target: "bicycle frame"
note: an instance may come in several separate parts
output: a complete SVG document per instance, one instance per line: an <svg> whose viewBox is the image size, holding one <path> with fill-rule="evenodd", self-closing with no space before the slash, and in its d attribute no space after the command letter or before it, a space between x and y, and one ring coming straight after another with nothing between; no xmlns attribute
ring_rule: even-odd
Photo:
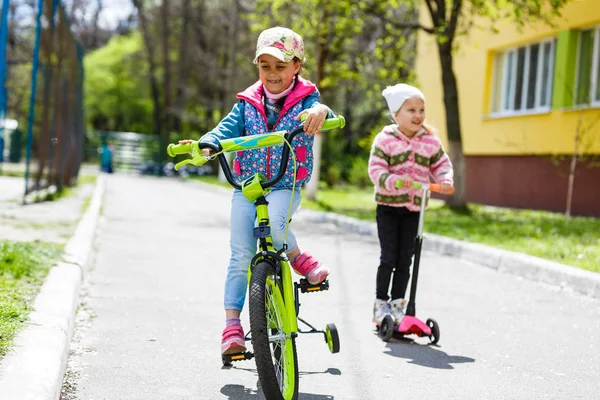
<svg viewBox="0 0 600 400"><path fill-rule="evenodd" d="M291 143L296 135L305 131L302 123L289 133L284 131L221 140L217 143L197 142L169 145L167 151L170 156L188 153L193 157L175 165L176 170L186 164L201 165L211 158L202 155L201 149L208 148L214 152L229 184L236 189L240 190L246 199L255 205L258 225L254 228L254 236L259 242L257 253L251 261L248 269L249 299L249 307L252 342L255 353L249 352L222 355L223 364L231 366L231 361L245 360L255 358L257 370L265 397L288 400L297 399L299 378L295 340L299 333L323 333L331 353L339 352L339 336L334 323L328 324L324 331L320 331L298 317L300 304L298 290L304 291L327 290L329 286L327 280L317 285L311 285L306 278L300 279L300 284L293 282L291 268L286 251L285 237L282 249L276 249L273 244L267 197L272 187L284 178L291 152L294 158L294 169L296 164ZM223 153L284 144L279 171L276 176L268 180L261 173L255 173L240 183L235 178ZM326 130L346 125L342 116L325 120L322 129ZM307 325L313 330L307 332L299 330L298 320ZM296 180L294 171L293 194ZM289 223L291 208L286 219Z"/></svg>
<svg viewBox="0 0 600 400"><path fill-rule="evenodd" d="M286 254L282 252L285 249L276 250L273 245L273 241L270 232L270 219L268 213L268 204L265 196L261 196L255 201L258 223L258 227L254 230L257 235L260 243L257 255L251 262L248 275L248 281L250 282L252 270L258 261L265 260L272 262L276 268L281 277L282 283L282 291L284 304L282 305L285 310L283 324L286 335L295 336L298 332L297 318L293 286L293 282L291 268ZM262 237L260 232L269 232L266 236ZM244 193L244 188L241 192Z"/></svg>
<svg viewBox="0 0 600 400"><path fill-rule="evenodd" d="M284 249L278 250L274 248L272 238L270 234L270 222L266 197L271 187L284 178L290 154L291 144L295 136L303 132L303 123L290 132L280 131L267 134L252 135L222 140L218 143L196 142L168 146L167 152L172 157L179 154L191 153L192 157L176 164L175 170L186 164L201 165L213 157L202 156L201 149L208 148L214 152L229 184L236 189L241 190L243 195L256 206L258 226L255 230L255 235L260 242L259 251L252 261L249 270L249 282L251 276L252 268L258 260L269 259L275 266L280 265L286 318L284 322L286 333L298 334L297 310L291 269ZM275 177L267 181L263 174L257 173L240 183L235 178L223 153L265 147L274 146L288 144L283 148L279 172ZM326 130L345 127L345 119L341 116L325 120L321 129Z"/></svg>

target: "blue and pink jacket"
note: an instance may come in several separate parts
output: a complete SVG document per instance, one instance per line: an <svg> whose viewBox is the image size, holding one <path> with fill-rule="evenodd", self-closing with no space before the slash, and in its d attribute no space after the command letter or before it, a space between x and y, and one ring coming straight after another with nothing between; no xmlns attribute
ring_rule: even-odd
<svg viewBox="0 0 600 400"><path fill-rule="evenodd" d="M216 143L216 139L224 139L248 135L261 134L283 130L291 131L301 123L296 118L303 110L308 109L319 103L319 94L316 86L309 81L299 77L295 87L287 96L276 120L270 124L265 107L263 87L261 81L257 82L236 96L240 100L234 106L231 112L211 131L202 137L200 141L208 141ZM238 181L242 181L259 171L269 179L278 174L283 146L236 151L233 167L234 175ZM294 138L292 145L296 154L297 163L296 186L298 187L309 181L312 173L314 136L301 133ZM275 188L291 188L293 181L293 161L290 156L285 177L273 187ZM330 112L329 118L334 115Z"/></svg>

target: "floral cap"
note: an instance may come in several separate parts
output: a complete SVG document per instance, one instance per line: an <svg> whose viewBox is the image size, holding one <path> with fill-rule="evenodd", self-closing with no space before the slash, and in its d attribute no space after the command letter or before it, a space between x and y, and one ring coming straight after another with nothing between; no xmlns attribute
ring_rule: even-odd
<svg viewBox="0 0 600 400"><path fill-rule="evenodd" d="M287 28L281 27L275 27L264 30L259 36L257 42L256 55L253 63L257 64L260 55L267 54L274 56L284 62L291 62L295 56L302 62L304 62L304 45L303 40L300 35Z"/></svg>

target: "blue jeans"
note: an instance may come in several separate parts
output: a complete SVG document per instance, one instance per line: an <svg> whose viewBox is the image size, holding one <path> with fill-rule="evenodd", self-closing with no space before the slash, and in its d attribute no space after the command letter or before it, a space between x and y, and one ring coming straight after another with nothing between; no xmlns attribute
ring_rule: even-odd
<svg viewBox="0 0 600 400"><path fill-rule="evenodd" d="M224 305L226 309L242 310L245 300L248 283L248 270L250 262L257 252L257 240L254 236L253 230L256 225L256 212L255 205L247 200L239 190L234 190L231 205L231 222L230 245L231 255L225 285ZM270 192L267 196L272 238L276 249L282 249L285 232L286 221L288 214L292 192L292 189L277 189ZM287 254L297 248L296 239L291 229L289 229L287 239ZM292 207L292 215L296 212L301 200L301 193L300 188L296 188Z"/></svg>

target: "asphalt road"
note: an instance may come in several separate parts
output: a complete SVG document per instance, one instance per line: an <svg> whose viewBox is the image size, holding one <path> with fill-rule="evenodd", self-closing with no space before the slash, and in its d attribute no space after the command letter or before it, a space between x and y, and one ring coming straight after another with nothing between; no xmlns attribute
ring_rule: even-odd
<svg viewBox="0 0 600 400"><path fill-rule="evenodd" d="M438 346L429 346L426 340L382 342L376 335L371 321L375 273L378 260L378 242L363 236L344 232L334 226L302 224L301 213L294 223L300 246L311 251L331 268L330 291L302 295L301 316L319 328L333 321L340 331L341 353L331 355L321 335L302 335L297 339L300 375L300 400L407 398L452 399L600 399L600 301L490 270L479 265L430 253L423 253L417 300L417 317L437 319L442 335ZM196 182L114 175L108 177L102 218L99 225L95 263L84 284L62 399L95 400L166 399L262 399L254 361L237 362L232 369L222 369L220 357L220 335L224 324L223 291L228 256L230 192ZM246 308L243 313L244 326L248 328Z"/></svg>

